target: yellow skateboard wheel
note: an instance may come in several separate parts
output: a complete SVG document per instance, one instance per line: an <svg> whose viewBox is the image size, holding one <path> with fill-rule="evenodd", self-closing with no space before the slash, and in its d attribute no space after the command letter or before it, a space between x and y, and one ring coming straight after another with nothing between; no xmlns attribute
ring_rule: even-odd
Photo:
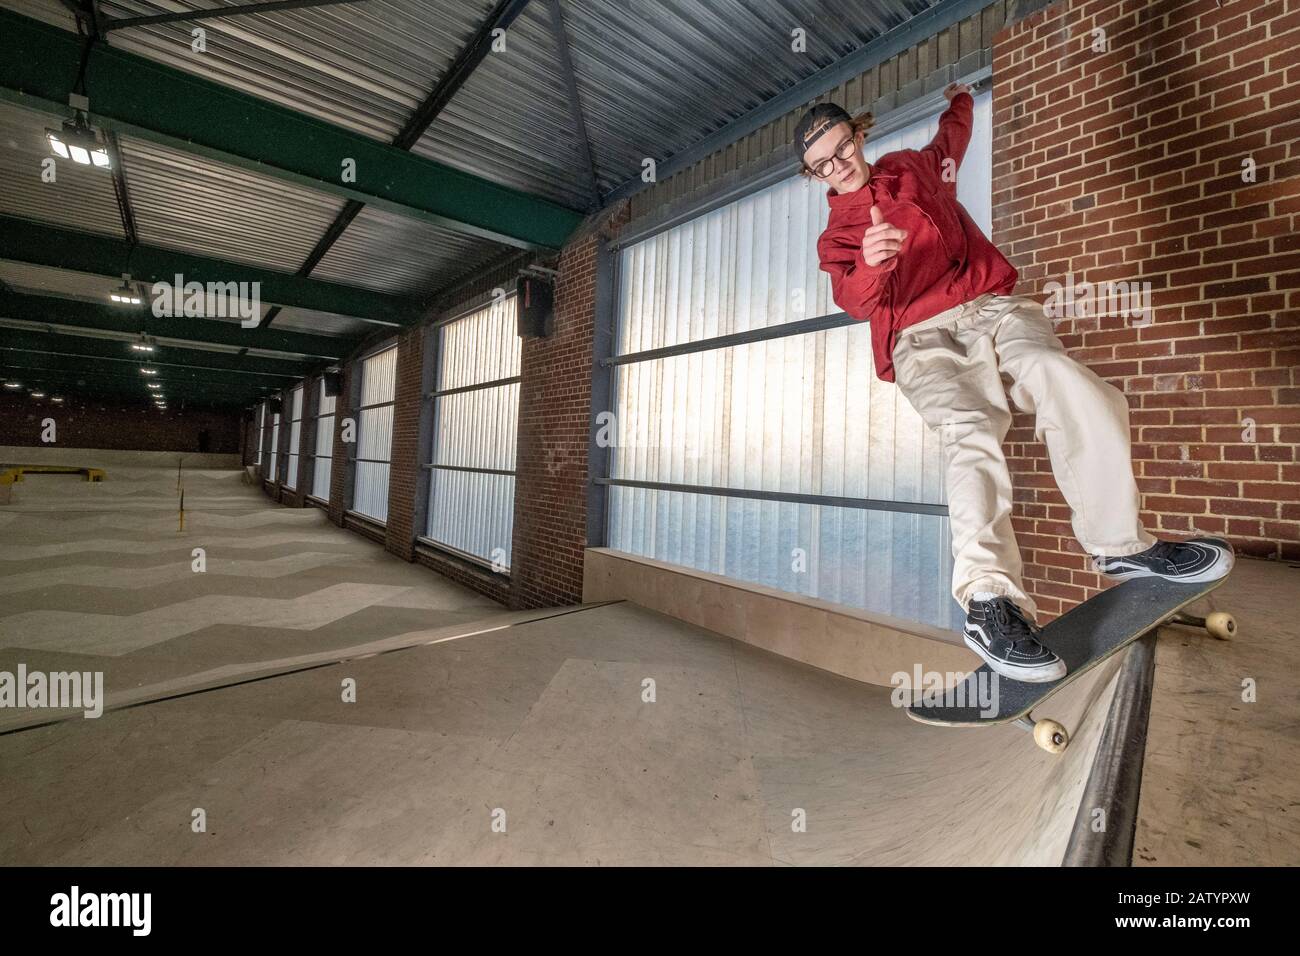
<svg viewBox="0 0 1300 956"><path fill-rule="evenodd" d="M1065 727L1059 722L1049 719L1040 719L1035 722L1033 733L1034 739L1038 746L1050 753L1059 754L1065 750L1069 742L1069 736Z"/></svg>
<svg viewBox="0 0 1300 956"><path fill-rule="evenodd" d="M1209 634L1220 640L1230 640L1236 635L1236 625L1234 617L1228 612L1213 612L1206 617L1205 627Z"/></svg>

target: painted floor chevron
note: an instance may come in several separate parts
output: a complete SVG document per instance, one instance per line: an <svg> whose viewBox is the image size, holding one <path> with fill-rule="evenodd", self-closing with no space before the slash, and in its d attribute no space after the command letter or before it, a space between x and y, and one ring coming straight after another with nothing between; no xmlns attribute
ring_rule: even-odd
<svg viewBox="0 0 1300 956"><path fill-rule="evenodd" d="M196 576L189 562L174 561L148 568L126 568L113 566L75 565L47 571L36 571L0 576L0 595L16 593L27 590L49 590L69 586L87 586L138 590L174 582L188 581ZM293 554L263 560L228 558L216 558L207 562L206 575L266 578L278 578L310 569L347 560L348 554L304 551ZM0 607L0 616L6 612Z"/></svg>

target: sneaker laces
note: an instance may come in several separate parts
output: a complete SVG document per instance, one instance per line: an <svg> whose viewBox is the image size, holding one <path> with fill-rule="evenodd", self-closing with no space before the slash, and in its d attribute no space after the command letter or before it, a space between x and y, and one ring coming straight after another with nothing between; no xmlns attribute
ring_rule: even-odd
<svg viewBox="0 0 1300 956"><path fill-rule="evenodd" d="M1018 606L1007 600L993 601L993 617L1001 632L1010 642L1015 649L1019 649L1022 644L1029 643L1040 645L1037 627L1026 619Z"/></svg>
<svg viewBox="0 0 1300 956"><path fill-rule="evenodd" d="M1172 570L1176 566L1175 555L1182 547L1181 542L1171 541L1157 541L1150 549L1142 553L1142 557L1155 561L1163 562L1167 570Z"/></svg>

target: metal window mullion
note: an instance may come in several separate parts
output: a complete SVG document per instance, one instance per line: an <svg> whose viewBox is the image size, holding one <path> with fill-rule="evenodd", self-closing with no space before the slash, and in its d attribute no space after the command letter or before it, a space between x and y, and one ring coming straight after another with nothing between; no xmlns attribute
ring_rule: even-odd
<svg viewBox="0 0 1300 956"><path fill-rule="evenodd" d="M785 492L718 486L700 486L666 482L613 478L597 479L600 484L691 494L705 494L723 497L792 502L833 507L840 507L911 514L926 514L938 516L948 516L948 506L932 503L891 501L880 499L858 498L791 492Z"/></svg>
<svg viewBox="0 0 1300 956"><path fill-rule="evenodd" d="M760 327L701 340L682 342L673 345L612 356L601 361L601 365L619 365L663 359L689 353L724 349L797 335L811 334L825 330L862 324L845 313L841 312L830 315Z"/></svg>
<svg viewBox="0 0 1300 956"><path fill-rule="evenodd" d="M445 396L496 387L502 387L512 384L521 383L522 378L519 374L507 377L445 389L431 391L425 394L424 398L441 398Z"/></svg>

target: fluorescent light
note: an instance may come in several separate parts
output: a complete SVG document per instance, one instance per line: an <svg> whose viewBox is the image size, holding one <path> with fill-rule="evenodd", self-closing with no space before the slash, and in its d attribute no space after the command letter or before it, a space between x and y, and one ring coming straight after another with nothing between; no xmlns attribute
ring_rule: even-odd
<svg viewBox="0 0 1300 956"><path fill-rule="evenodd" d="M22 387L21 383L17 382L6 382L4 387L16 390Z"/></svg>
<svg viewBox="0 0 1300 956"><path fill-rule="evenodd" d="M31 392L31 396L38 399L46 397L43 391L36 390Z"/></svg>
<svg viewBox="0 0 1300 956"><path fill-rule="evenodd" d="M110 300L116 303L131 305L137 305L141 304L141 300L136 290L129 281L124 281L122 285L114 289L110 293Z"/></svg>
<svg viewBox="0 0 1300 956"><path fill-rule="evenodd" d="M161 384L152 382L147 383L147 387L151 389L158 389L162 388Z"/></svg>
<svg viewBox="0 0 1300 956"><path fill-rule="evenodd" d="M46 129L46 136L52 152L57 156L64 159L72 159L75 163L103 169L110 169L112 164L106 145L94 129L89 124L84 113L78 113L74 120L65 121L60 129Z"/></svg>
<svg viewBox="0 0 1300 956"><path fill-rule="evenodd" d="M140 370L142 374L147 375L157 375L157 370L152 368L142 367Z"/></svg>
<svg viewBox="0 0 1300 956"><path fill-rule="evenodd" d="M54 403L62 403L64 400L64 398L60 396L54 396L50 399Z"/></svg>

